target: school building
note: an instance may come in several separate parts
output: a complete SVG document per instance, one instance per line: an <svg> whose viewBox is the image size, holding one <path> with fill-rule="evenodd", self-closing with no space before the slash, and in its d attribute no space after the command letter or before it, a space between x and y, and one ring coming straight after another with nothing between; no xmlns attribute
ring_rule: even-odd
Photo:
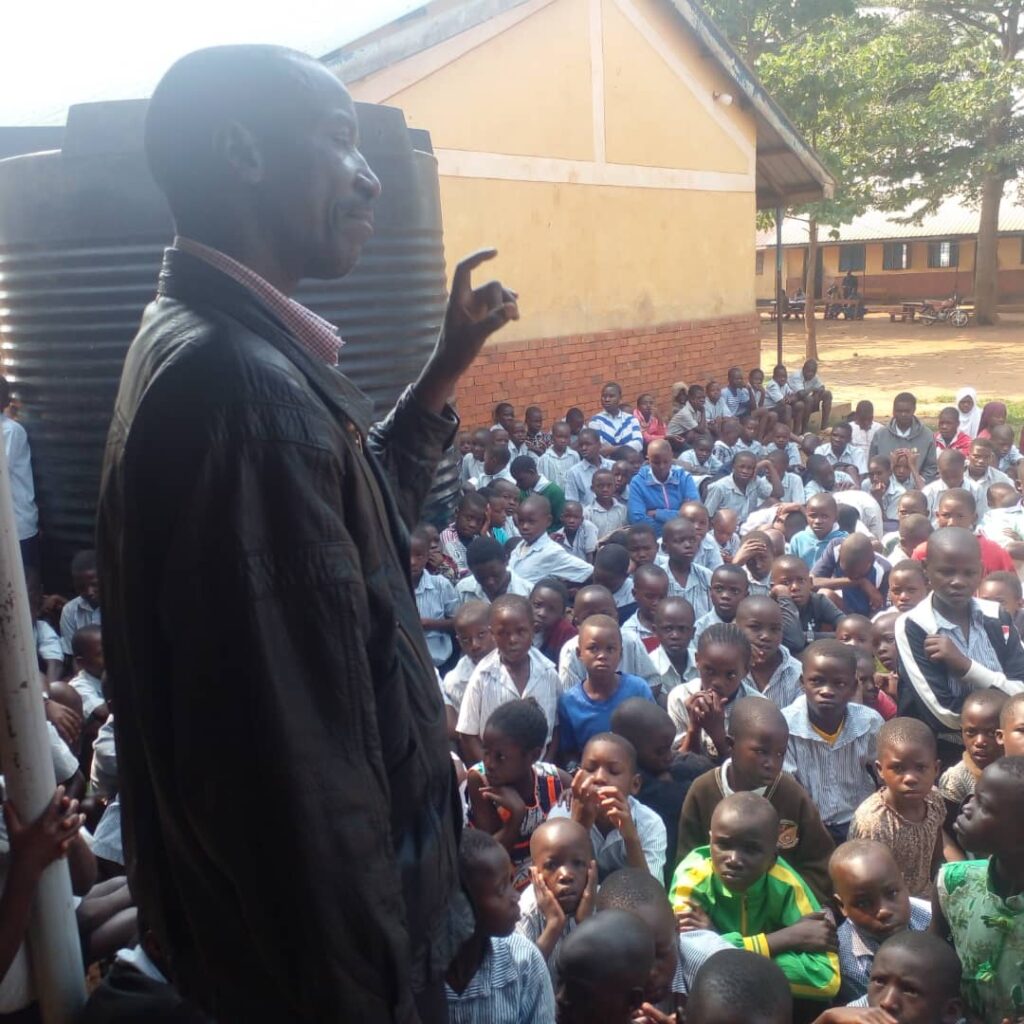
<svg viewBox="0 0 1024 1024"><path fill-rule="evenodd" d="M818 225L818 297L833 283L852 270L868 303L893 304L906 300L945 298L957 292L963 300L973 297L975 260L979 211L950 199L916 225L899 223L907 214L873 210L838 228ZM998 281L1000 302L1024 299L1024 209L1007 194L1000 206L998 250ZM807 254L807 220L787 217L783 223L783 280L789 295L805 285ZM775 298L775 229L758 233L755 266L756 297L762 305Z"/></svg>
<svg viewBox="0 0 1024 1024"><path fill-rule="evenodd" d="M411 127L427 129L438 161L447 265L483 245L495 245L500 257L481 273L494 273L519 292L522 319L493 338L463 381L458 400L466 424L489 423L494 402L540 403L551 422L574 404L593 412L603 380L619 379L630 402L643 390L655 390L665 412L670 382L706 378L733 363L754 366L760 357L753 277L756 208L811 200L831 191L832 179L786 117L695 2L679 0L436 0L322 58L360 100L400 107Z"/></svg>

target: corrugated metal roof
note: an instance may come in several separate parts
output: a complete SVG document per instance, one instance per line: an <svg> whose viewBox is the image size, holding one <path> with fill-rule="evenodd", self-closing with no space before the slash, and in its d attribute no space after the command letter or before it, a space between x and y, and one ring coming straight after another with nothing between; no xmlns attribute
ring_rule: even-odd
<svg viewBox="0 0 1024 1024"><path fill-rule="evenodd" d="M781 108L764 89L754 72L746 65L702 8L693 0L670 0L672 8L741 93L740 102L748 104L755 118L757 135L756 182L758 208L794 205L831 196L835 181ZM428 3L385 26L324 55L321 60L345 82L354 82L457 35L525 2L520 0L458 0L448 3Z"/></svg>
<svg viewBox="0 0 1024 1024"><path fill-rule="evenodd" d="M899 212L871 210L849 223L835 228L819 224L818 233L819 243L879 241L911 239L952 238L977 235L979 220L979 211L954 198L941 204L935 213L924 217L920 224L898 222L907 216L908 211ZM999 229L1000 233L1024 233L1024 205L1019 205L1011 195L1005 195L1000 206ZM783 223L783 246L802 246L807 244L807 221L788 216ZM775 243L775 228L757 233L757 248L773 247Z"/></svg>

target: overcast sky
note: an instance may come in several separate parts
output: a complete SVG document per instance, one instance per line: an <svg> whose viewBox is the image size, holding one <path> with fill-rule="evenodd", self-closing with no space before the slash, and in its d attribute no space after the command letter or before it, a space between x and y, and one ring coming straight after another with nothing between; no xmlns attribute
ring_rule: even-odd
<svg viewBox="0 0 1024 1024"><path fill-rule="evenodd" d="M420 0L175 0L3 0L0 18L0 126L64 124L68 106L80 101L147 97L166 68L180 56L198 47L229 43L279 43L319 56L424 3Z"/></svg>

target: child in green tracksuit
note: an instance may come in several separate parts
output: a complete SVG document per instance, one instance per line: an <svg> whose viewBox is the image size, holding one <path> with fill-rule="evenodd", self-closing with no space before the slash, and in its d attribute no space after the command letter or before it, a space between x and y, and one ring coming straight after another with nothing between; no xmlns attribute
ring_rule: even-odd
<svg viewBox="0 0 1024 1024"><path fill-rule="evenodd" d="M779 822L775 808L763 797L748 791L733 794L720 802L711 818L710 845L694 849L676 868L669 894L681 930L710 927L731 944L773 959L785 974L795 998L830 1002L840 989L840 974L835 926L804 881L777 853Z"/></svg>

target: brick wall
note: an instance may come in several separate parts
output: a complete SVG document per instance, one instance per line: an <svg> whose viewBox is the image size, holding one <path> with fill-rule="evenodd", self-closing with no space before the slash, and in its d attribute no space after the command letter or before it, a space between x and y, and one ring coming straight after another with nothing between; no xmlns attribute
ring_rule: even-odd
<svg viewBox="0 0 1024 1024"><path fill-rule="evenodd" d="M526 405L537 404L544 409L547 428L573 406L578 406L588 415L598 409L601 384L616 379L623 387L624 401L631 402L643 391L652 391L664 416L671 413L668 397L671 384L678 380L705 382L713 377L724 382L726 369L735 364L747 369L760 364L759 321L755 313L697 321L683 321L636 329L621 329L591 334L509 342L491 341L459 384L458 403L461 419L467 428L491 423L496 402L509 400L521 418Z"/></svg>

